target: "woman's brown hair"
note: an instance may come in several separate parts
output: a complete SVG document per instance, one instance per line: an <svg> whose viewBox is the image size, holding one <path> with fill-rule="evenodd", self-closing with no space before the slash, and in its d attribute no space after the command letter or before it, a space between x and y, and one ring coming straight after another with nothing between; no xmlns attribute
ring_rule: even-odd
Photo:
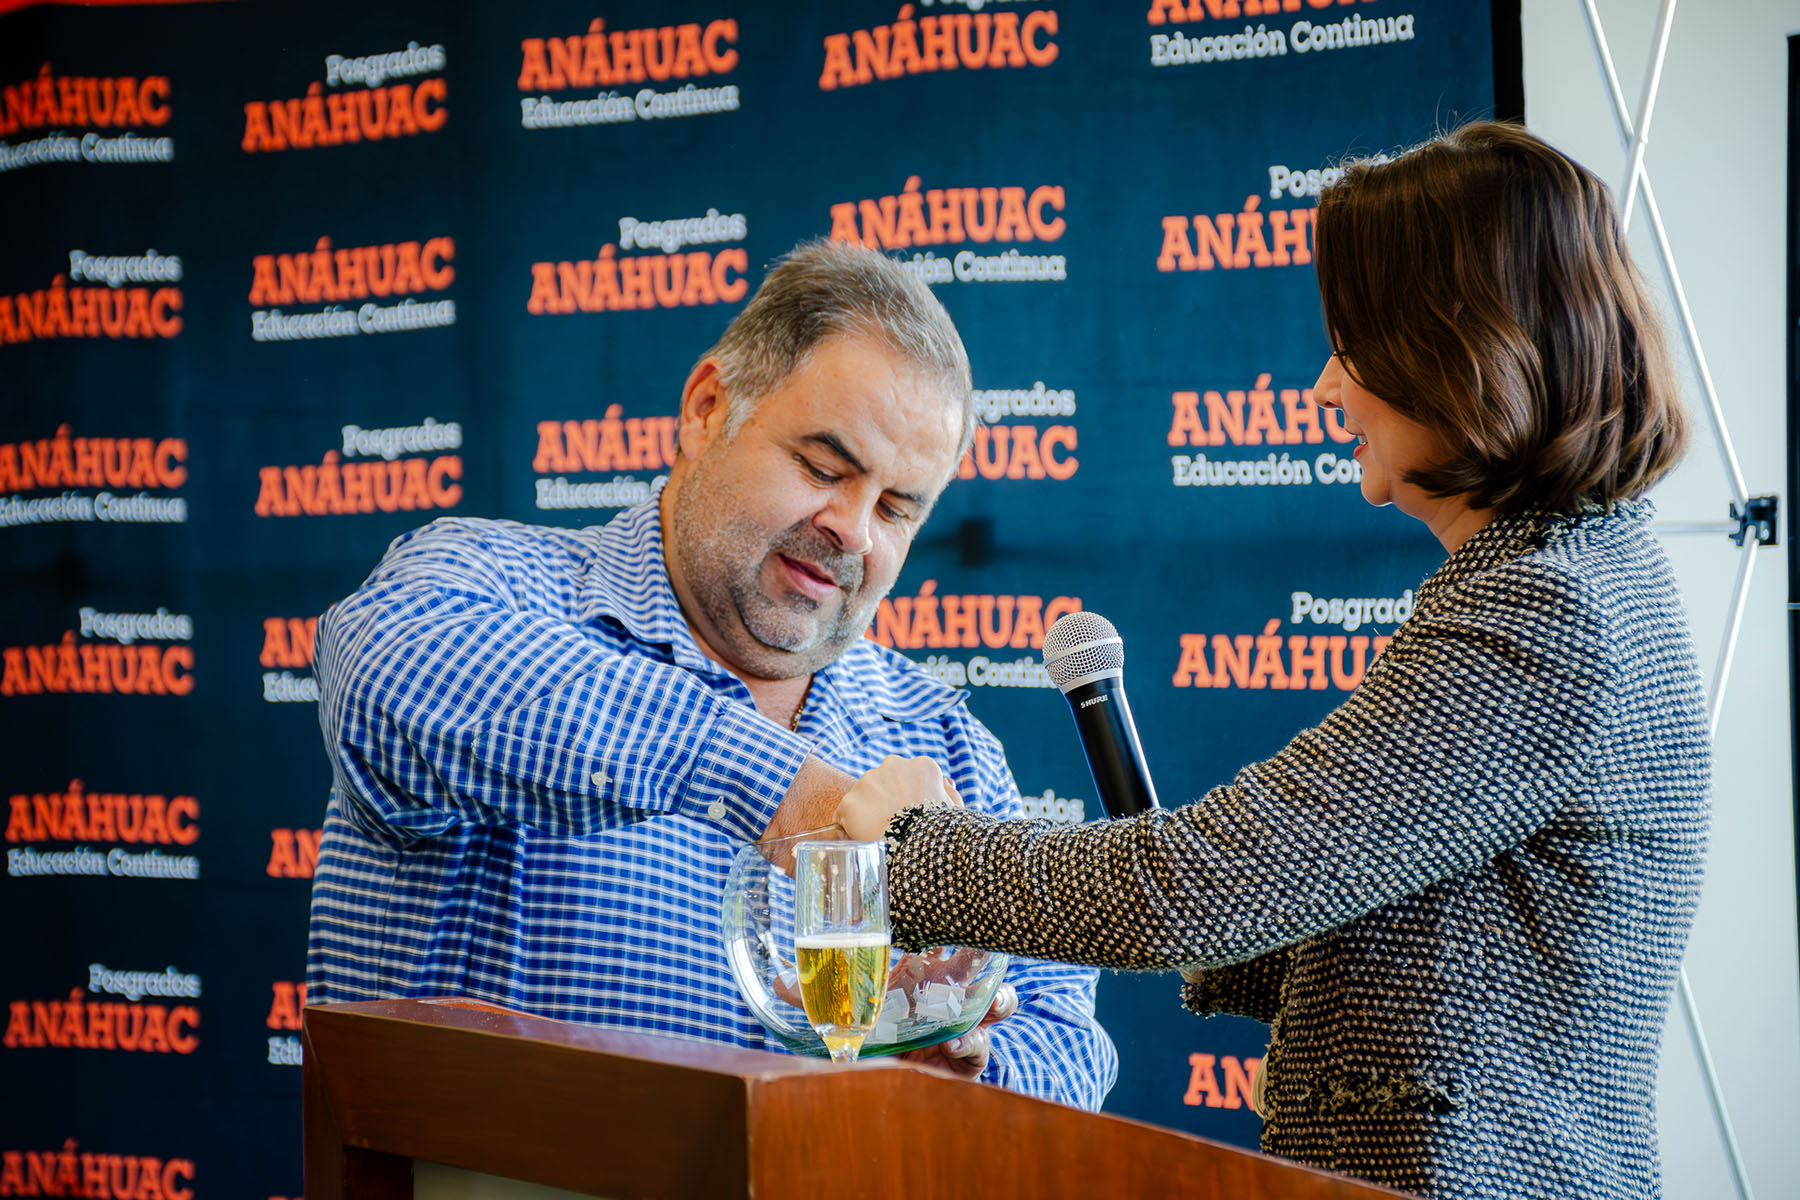
<svg viewBox="0 0 1800 1200"><path fill-rule="evenodd" d="M1630 258L1608 189L1595 175L1517 126L1484 121L1463 126L1393 160L1352 164L1321 196L1316 220L1317 270L1329 335L1357 382L1406 417L1434 431L1448 451L1447 460L1409 474L1409 481L1435 495L1460 495L1472 507L1507 514L1535 508L1565 511L1639 495L1677 463L1688 432L1657 313Z"/></svg>

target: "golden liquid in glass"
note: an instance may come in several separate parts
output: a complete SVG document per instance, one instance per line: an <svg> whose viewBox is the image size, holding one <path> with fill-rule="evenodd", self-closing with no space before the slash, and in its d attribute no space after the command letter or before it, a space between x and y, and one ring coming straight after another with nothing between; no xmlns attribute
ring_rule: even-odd
<svg viewBox="0 0 1800 1200"><path fill-rule="evenodd" d="M810 936L796 940L796 953L802 999L809 1019L836 1059L853 1059L863 1040L874 1025L885 996L890 941L886 933L853 932Z"/></svg>

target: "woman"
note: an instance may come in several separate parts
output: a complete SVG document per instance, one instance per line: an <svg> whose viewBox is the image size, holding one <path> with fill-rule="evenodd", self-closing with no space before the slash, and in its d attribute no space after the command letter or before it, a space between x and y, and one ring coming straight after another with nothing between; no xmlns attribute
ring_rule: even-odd
<svg viewBox="0 0 1800 1200"><path fill-rule="evenodd" d="M1192 1011L1241 1013L1273 1023L1261 1104L1268 1152L1432 1197L1647 1197L1659 1192L1653 1093L1661 1028L1699 893L1707 819L1709 743L1701 682L1681 602L1639 496L1678 460L1686 434L1655 312L1628 258L1608 191L1592 174L1517 127L1476 123L1381 165L1356 165L1320 197L1316 264L1333 351L1313 392L1358 438L1364 498L1423 520L1450 554L1359 688L1319 725L1186 808L1071 828L994 819L917 798L940 790L929 762L891 760L847 795L838 816L852 838L888 838L893 932L907 946L958 943L1121 968L1182 967Z"/></svg>

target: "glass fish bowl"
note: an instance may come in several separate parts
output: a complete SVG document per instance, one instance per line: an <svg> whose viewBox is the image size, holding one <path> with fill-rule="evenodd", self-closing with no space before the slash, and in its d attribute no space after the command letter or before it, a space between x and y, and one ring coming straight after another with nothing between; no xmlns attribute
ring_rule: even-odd
<svg viewBox="0 0 1800 1200"><path fill-rule="evenodd" d="M792 845L816 834L748 845L738 852L725 887L721 915L721 935L732 978L748 1006L773 1036L793 1052L822 1058L830 1055L802 1007L794 941L794 882L776 862L791 862ZM918 954L889 949L887 989L874 1029L863 1041L860 1057L890 1055L934 1045L969 1031L987 1012L1010 961L1005 954L967 948L937 947Z"/></svg>

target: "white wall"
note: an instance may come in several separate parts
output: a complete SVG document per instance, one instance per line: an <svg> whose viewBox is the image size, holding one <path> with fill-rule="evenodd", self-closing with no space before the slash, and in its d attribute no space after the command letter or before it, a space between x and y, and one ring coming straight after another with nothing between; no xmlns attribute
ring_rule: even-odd
<svg viewBox="0 0 1800 1200"><path fill-rule="evenodd" d="M1800 32L1800 0L1689 0L1678 4L1646 161L1674 256L1750 492L1781 494L1783 526L1787 524L1785 402L1787 35ZM1713 832L1707 885L1686 964L1757 1200L1800 1198L1800 943L1797 938L1784 547L1759 550L1716 743ZM1525 93L1529 126L1620 188L1627 160L1579 0L1524 0ZM1673 1200L1723 1200L1733 1195L1732 1180L1679 1003L1665 1033L1659 1100L1666 1196ZM1719 651L1739 552L1723 535L1667 537L1682 583L1704 669L1710 678ZM1684 357L1690 404L1700 435L1685 465L1655 494L1664 521L1724 519L1731 493L1690 362ZM1599 0L1597 7L1635 121L1651 53L1659 0ZM1642 212L1633 218L1633 246L1641 270L1666 297L1668 287Z"/></svg>

